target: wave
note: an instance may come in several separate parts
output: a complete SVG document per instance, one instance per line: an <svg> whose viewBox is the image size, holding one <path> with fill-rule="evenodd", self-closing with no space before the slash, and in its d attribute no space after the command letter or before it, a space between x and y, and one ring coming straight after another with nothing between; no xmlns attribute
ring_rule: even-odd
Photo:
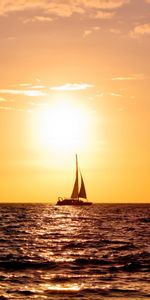
<svg viewBox="0 0 150 300"><path fill-rule="evenodd" d="M76 267L78 268L80 267L85 268L89 266L90 268L94 267L95 272L99 269L98 266L103 266L103 270L106 269L110 269L110 272L114 272L120 270L130 272L141 271L139 272L145 271L149 272L150 268L150 261L149 252L145 251L140 252L136 251L130 254L128 250L128 246L124 245L115 249L114 256L109 257L109 256L96 257L80 256L76 257L71 255L69 260L67 256L66 257L60 258L53 257L49 260L43 259L37 256L33 257L26 256L18 257L14 255L10 254L4 256L0 256L0 269L13 270L36 269L56 269L56 268L60 269L64 268L71 269Z"/></svg>
<svg viewBox="0 0 150 300"><path fill-rule="evenodd" d="M12 290L14 291L11 290L6 292L9 294L18 294L26 296L30 296L34 294L35 294L37 293L29 290ZM1 300L1 297L0 299Z"/></svg>
<svg viewBox="0 0 150 300"><path fill-rule="evenodd" d="M1 261L0 264L0 269L13 270L17 270L34 269L55 269L57 266L58 265L54 262L40 262L26 261L21 261L16 260L12 261Z"/></svg>
<svg viewBox="0 0 150 300"><path fill-rule="evenodd" d="M85 259L87 258L77 258L75 261L76 264L82 265L86 265L90 264L95 265L108 265L111 263L107 260L92 258L88 259L90 258Z"/></svg>
<svg viewBox="0 0 150 300"><path fill-rule="evenodd" d="M114 297L128 297L130 298L135 296L137 300L140 297L148 297L150 296L146 293L142 292L138 290L121 288L109 288L105 287L101 288L97 286L93 286L88 288L83 286L84 285L73 285L69 285L64 287L65 286L55 286L47 289L43 291L43 295L45 296L56 295L63 296L70 295L74 295L78 297L78 300L81 296L81 298L86 299L83 297L90 299L89 296L93 296ZM25 296L33 296L31 295L37 296L42 293L39 292L41 291L34 292L31 290L16 290L12 293L21 294Z"/></svg>
<svg viewBox="0 0 150 300"><path fill-rule="evenodd" d="M145 223L149 223L150 222L150 218L141 218L140 221Z"/></svg>
<svg viewBox="0 0 150 300"><path fill-rule="evenodd" d="M146 293L139 290L130 289L124 288L109 288L105 287L101 288L97 286L88 287L88 288L83 286L83 285L76 286L72 286L72 288L70 284L70 288L69 286L65 288L64 287L56 286L40 291L40 289L35 290L29 289L7 290L7 294L13 297L14 297L13 294L20 297L35 297L38 299L44 298L49 299L53 299L57 297L66 297L62 299L68 299L69 296L74 297L71 299L84 299L93 300L93 296L96 299L101 299L98 297L108 297L121 299L119 298L134 299L145 299L149 297L150 296ZM1 297L0 295L0 300L6 300L10 298L8 298L2 295ZM22 298L25 299L27 298Z"/></svg>

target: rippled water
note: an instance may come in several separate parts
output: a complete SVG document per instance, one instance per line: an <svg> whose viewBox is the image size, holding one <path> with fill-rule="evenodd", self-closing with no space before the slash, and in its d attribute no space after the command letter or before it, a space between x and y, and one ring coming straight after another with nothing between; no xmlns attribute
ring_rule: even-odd
<svg viewBox="0 0 150 300"><path fill-rule="evenodd" d="M90 300L97 299L147 299L150 294L150 229L150 205L95 205L87 207L62 207L47 205L0 205L0 222L1 226L0 237L0 300L5 299L70 299L86 299Z"/></svg>

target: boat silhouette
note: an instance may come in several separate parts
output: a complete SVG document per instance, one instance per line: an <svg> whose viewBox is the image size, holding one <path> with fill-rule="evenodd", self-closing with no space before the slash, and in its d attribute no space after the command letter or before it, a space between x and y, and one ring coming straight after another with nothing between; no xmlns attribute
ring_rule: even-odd
<svg viewBox="0 0 150 300"><path fill-rule="evenodd" d="M74 184L72 193L70 198L65 198L59 197L57 202L56 205L76 205L80 206L85 205L91 205L92 203L87 200L87 196L84 181L81 172L79 169L78 164L78 158L76 153L76 173L75 182ZM80 176L81 183L79 189L79 178ZM83 200L84 199L86 200Z"/></svg>

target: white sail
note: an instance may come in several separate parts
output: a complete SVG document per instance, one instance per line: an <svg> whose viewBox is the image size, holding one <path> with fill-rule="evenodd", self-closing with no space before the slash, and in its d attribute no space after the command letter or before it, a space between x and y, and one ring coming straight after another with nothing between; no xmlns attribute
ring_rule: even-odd
<svg viewBox="0 0 150 300"><path fill-rule="evenodd" d="M78 199L78 165L77 154L76 156L76 176L74 185L71 197L73 199Z"/></svg>
<svg viewBox="0 0 150 300"><path fill-rule="evenodd" d="M86 193L85 187L83 179L81 172L80 171L81 179L81 185L79 193L78 194L79 199L81 196L81 198L85 198L86 199L87 198Z"/></svg>

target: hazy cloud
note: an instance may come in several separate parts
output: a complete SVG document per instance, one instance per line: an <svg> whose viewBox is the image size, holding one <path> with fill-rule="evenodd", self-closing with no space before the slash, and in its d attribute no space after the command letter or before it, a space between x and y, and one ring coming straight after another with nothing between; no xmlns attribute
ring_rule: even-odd
<svg viewBox="0 0 150 300"><path fill-rule="evenodd" d="M15 0L17 1L11 0L1 0L0 5L0 13L4 15L9 13L10 12L22 11L27 10L31 10L35 9L36 11L40 9L47 14L52 15L67 17L68 17L75 13L82 14L86 13L89 10L93 10L93 12L97 10L109 10L116 9L130 2L130 0L66 0L53 0L49 1L45 0ZM37 21L46 21L46 17L37 16ZM100 12L96 13L96 14L102 17L102 15ZM103 14L103 18L106 17L106 13L104 11ZM107 18L111 16L107 14Z"/></svg>
<svg viewBox="0 0 150 300"><path fill-rule="evenodd" d="M123 97L123 95L119 93L114 92L116 93L112 92L108 94L113 97Z"/></svg>
<svg viewBox="0 0 150 300"><path fill-rule="evenodd" d="M34 16L36 17L26 19L22 22L24 23L33 22L51 22L54 20L50 17L46 16Z"/></svg>
<svg viewBox="0 0 150 300"><path fill-rule="evenodd" d="M92 32L91 28L90 30L85 30L84 33L84 37L85 37L91 34Z"/></svg>
<svg viewBox="0 0 150 300"><path fill-rule="evenodd" d="M0 110L11 111L26 111L24 109L20 108L13 107L9 106L0 106Z"/></svg>
<svg viewBox="0 0 150 300"><path fill-rule="evenodd" d="M95 13L94 16L95 19L110 19L114 16L115 12L109 12L103 11L99 11Z"/></svg>
<svg viewBox="0 0 150 300"><path fill-rule="evenodd" d="M134 75L127 76L123 76L113 77L112 80L117 81L123 81L138 80L142 80L146 77L142 74L132 74Z"/></svg>
<svg viewBox="0 0 150 300"><path fill-rule="evenodd" d="M47 88L47 86L39 84L36 84L36 85L32 83L21 83L17 85L14 86L19 87L17 86L21 87L33 89L42 89Z"/></svg>
<svg viewBox="0 0 150 300"><path fill-rule="evenodd" d="M24 90L8 89L1 89L0 92L0 94L5 94L18 95L22 95L34 97L44 96L48 95L46 93L36 90Z"/></svg>
<svg viewBox="0 0 150 300"><path fill-rule="evenodd" d="M60 91L72 91L85 90L85 89L93 87L93 85L85 83L69 83L59 86L52 87L50 88L51 90Z"/></svg>
<svg viewBox="0 0 150 300"><path fill-rule="evenodd" d="M31 83L20 83L19 86L22 87L27 87L31 86Z"/></svg>
<svg viewBox="0 0 150 300"><path fill-rule="evenodd" d="M78 0L80 1L76 1L81 5L84 5L86 7L100 9L111 9L118 8L130 2L129 0Z"/></svg>
<svg viewBox="0 0 150 300"><path fill-rule="evenodd" d="M114 34L120 34L121 33L120 29L113 28L112 27L109 31Z"/></svg>
<svg viewBox="0 0 150 300"><path fill-rule="evenodd" d="M0 110L12 110L12 107L4 106L0 106Z"/></svg>
<svg viewBox="0 0 150 300"><path fill-rule="evenodd" d="M133 36L146 35L150 34L150 23L146 23L146 24L139 25L135 27L133 33L132 31Z"/></svg>
<svg viewBox="0 0 150 300"><path fill-rule="evenodd" d="M5 102L7 100L5 98L1 97L0 98L0 102Z"/></svg>
<svg viewBox="0 0 150 300"><path fill-rule="evenodd" d="M33 89L42 89L47 88L47 86L41 85L34 85L30 87Z"/></svg>
<svg viewBox="0 0 150 300"><path fill-rule="evenodd" d="M84 37L85 37L91 34L96 31L99 31L100 29L100 27L98 26L96 26L89 29L86 29L84 32Z"/></svg>

